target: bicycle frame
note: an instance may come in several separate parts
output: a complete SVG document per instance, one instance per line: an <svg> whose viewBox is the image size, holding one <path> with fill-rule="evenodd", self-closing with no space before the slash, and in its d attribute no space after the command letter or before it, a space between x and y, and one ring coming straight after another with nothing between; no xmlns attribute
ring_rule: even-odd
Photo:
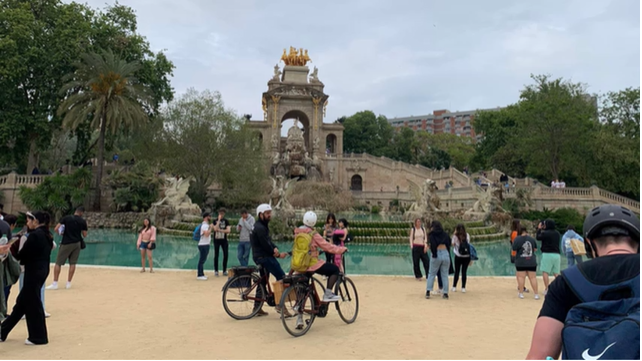
<svg viewBox="0 0 642 361"><path fill-rule="evenodd" d="M254 281L252 285L249 289L246 294L243 295L243 298L254 301L263 302L268 302L270 297L275 296L271 288L269 280L269 273L265 271L265 275L260 275L261 272L259 272L259 278L255 283ZM266 294L262 298L254 297L250 296L260 283L266 283ZM232 279L233 280L241 276L235 275Z"/></svg>

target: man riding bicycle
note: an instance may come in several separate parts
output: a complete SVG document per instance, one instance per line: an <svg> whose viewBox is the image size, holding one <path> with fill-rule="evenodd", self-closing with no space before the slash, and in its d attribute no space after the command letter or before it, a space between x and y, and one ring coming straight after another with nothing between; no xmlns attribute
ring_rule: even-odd
<svg viewBox="0 0 642 361"><path fill-rule="evenodd" d="M278 249L272 242L268 225L271 218L271 206L268 204L262 204L257 207L257 215L258 219L254 226L250 236L250 241L255 264L262 266L261 275L263 276L265 271L271 274L277 279L277 282L282 282L285 274L276 258L285 258L288 253L279 253ZM261 309L256 316L264 316L269 314Z"/></svg>
<svg viewBox="0 0 642 361"><path fill-rule="evenodd" d="M309 233L315 232L311 236L310 247L310 254L313 260L312 266L307 269L307 273L315 273L329 277L327 283L327 288L324 292L323 297L323 302L336 302L341 299L331 291L338 279L340 274L338 266L328 263L318 258L319 254L319 248L323 251L333 254L342 254L346 252L347 247L336 246L328 242L317 232L313 229L317 221L317 216L313 211L309 211L304 214L303 221L304 225L299 228L295 229L295 235L301 233Z"/></svg>

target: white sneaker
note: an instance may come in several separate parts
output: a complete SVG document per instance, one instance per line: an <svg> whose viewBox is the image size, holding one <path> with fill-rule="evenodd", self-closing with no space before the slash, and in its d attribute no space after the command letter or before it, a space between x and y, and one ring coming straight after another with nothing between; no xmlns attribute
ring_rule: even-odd
<svg viewBox="0 0 642 361"><path fill-rule="evenodd" d="M539 294L536 294L534 297L535 300L540 300L540 298Z"/></svg>
<svg viewBox="0 0 642 361"><path fill-rule="evenodd" d="M451 292L456 292L456 287L452 287Z"/></svg>
<svg viewBox="0 0 642 361"><path fill-rule="evenodd" d="M51 315L51 314L45 311L44 310L44 314L45 318L49 318Z"/></svg>
<svg viewBox="0 0 642 361"><path fill-rule="evenodd" d="M71 283L69 282L67 282L66 287L66 289L70 289L71 287Z"/></svg>
<svg viewBox="0 0 642 361"><path fill-rule="evenodd" d="M524 297L523 293L519 292L521 293L518 293L518 297L521 299L524 299Z"/></svg>
<svg viewBox="0 0 642 361"><path fill-rule="evenodd" d="M47 290L57 290L58 288L58 287L57 283L55 283L51 284L52 285L46 287Z"/></svg>
<svg viewBox="0 0 642 361"><path fill-rule="evenodd" d="M545 289L543 293L544 296L546 296L548 292L548 289Z"/></svg>
<svg viewBox="0 0 642 361"><path fill-rule="evenodd" d="M26 318L26 317L24 314L21 318L21 320L25 320Z"/></svg>
<svg viewBox="0 0 642 361"><path fill-rule="evenodd" d="M219 273L217 270L215 273L216 278L217 277L219 277Z"/></svg>
<svg viewBox="0 0 642 361"><path fill-rule="evenodd" d="M340 297L336 295L331 291L327 289L326 289L323 296L323 302L338 302L340 299Z"/></svg>
<svg viewBox="0 0 642 361"><path fill-rule="evenodd" d="M461 292L464 293L466 293L466 289L464 288L462 288Z"/></svg>
<svg viewBox="0 0 642 361"><path fill-rule="evenodd" d="M197 277L197 280L205 280L209 279L205 276L201 276Z"/></svg>
<svg viewBox="0 0 642 361"><path fill-rule="evenodd" d="M32 343L28 338L25 340L25 345L34 345L36 344Z"/></svg>
<svg viewBox="0 0 642 361"><path fill-rule="evenodd" d="M441 289L439 289L434 291L431 293L437 294L441 294L443 290Z"/></svg>
<svg viewBox="0 0 642 361"><path fill-rule="evenodd" d="M303 329L304 327L303 319L301 314L298 314L297 316L296 325L296 329L299 330Z"/></svg>

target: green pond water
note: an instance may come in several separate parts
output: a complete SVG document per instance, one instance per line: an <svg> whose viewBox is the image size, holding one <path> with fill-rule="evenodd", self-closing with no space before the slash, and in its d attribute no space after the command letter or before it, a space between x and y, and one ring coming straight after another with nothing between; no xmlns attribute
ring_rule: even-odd
<svg viewBox="0 0 642 361"><path fill-rule="evenodd" d="M346 256L346 273L351 274L386 275L413 275L411 252L408 245L379 245L355 244L349 246L349 252ZM136 247L137 235L130 231L106 229L91 229L86 240L87 248L80 253L79 264L113 266L140 267L140 254ZM195 241L190 238L160 234L157 240L157 248L154 252L154 268L196 269L199 256ZM468 274L474 276L510 276L515 274L514 265L510 263L509 242L507 241L476 245L479 258L469 269ZM230 241L228 267L240 265L237 258L237 242ZM206 265L206 271L213 271L213 250L211 250ZM276 243L281 251L290 251L291 243ZM284 269L289 269L289 259L278 260ZM566 268L566 258L562 256L562 269ZM55 261L57 250L53 251L51 260ZM56 234L56 242L59 243L61 237ZM538 264L541 256L538 250Z"/></svg>

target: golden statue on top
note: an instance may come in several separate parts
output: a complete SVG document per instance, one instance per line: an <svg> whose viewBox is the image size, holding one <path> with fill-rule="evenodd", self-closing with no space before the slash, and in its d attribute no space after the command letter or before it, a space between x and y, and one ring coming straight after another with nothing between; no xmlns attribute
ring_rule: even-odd
<svg viewBox="0 0 642 361"><path fill-rule="evenodd" d="M297 49L291 46L288 54L285 48L284 50L281 59L285 64L287 66L305 66L307 62L312 62L308 54L308 50L301 49Z"/></svg>

